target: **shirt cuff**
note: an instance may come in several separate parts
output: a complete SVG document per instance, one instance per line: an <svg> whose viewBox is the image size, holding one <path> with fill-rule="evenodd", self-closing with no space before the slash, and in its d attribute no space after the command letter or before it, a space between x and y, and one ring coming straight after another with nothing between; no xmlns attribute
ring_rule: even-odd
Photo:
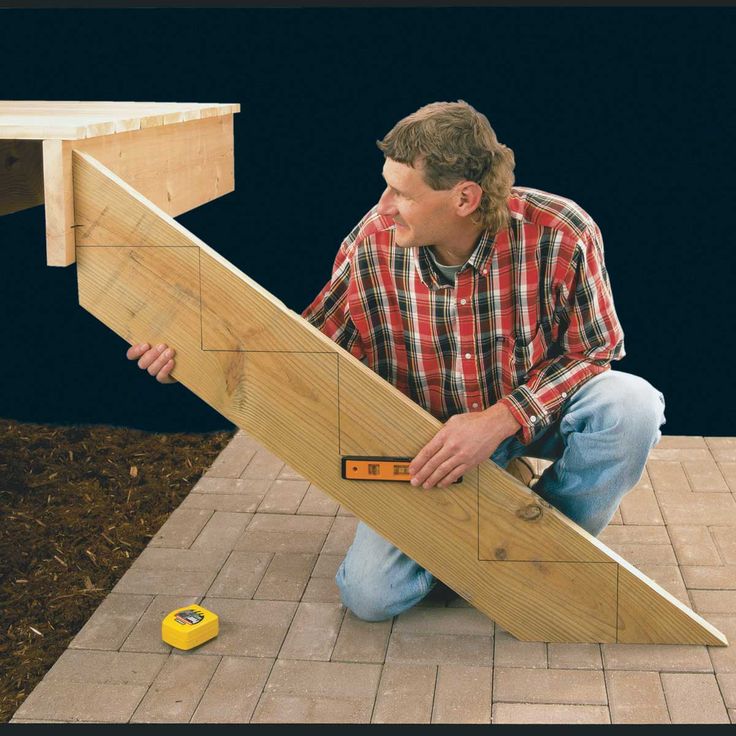
<svg viewBox="0 0 736 736"><path fill-rule="evenodd" d="M552 423L556 416L556 412L550 413L526 386L522 385L498 401L507 407L512 415L521 426L521 440L524 445L530 444L538 432Z"/></svg>

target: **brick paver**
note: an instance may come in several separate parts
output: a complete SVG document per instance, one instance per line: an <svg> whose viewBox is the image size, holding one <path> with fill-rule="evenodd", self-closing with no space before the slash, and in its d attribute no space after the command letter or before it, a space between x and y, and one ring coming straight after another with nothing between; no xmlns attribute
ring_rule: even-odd
<svg viewBox="0 0 736 736"><path fill-rule="evenodd" d="M286 601L273 601L241 600L206 597L201 606L216 612L219 618L219 635L197 649L198 653L258 657L276 657L287 633L297 607L297 603Z"/></svg>
<svg viewBox="0 0 736 736"><path fill-rule="evenodd" d="M125 593L154 595L167 593L188 596L203 596L216 576L216 571L175 571L167 569L136 569L130 568L113 589L113 593Z"/></svg>
<svg viewBox="0 0 736 736"><path fill-rule="evenodd" d="M661 678L672 723L729 723L729 719L717 681L714 675L683 673L662 673Z"/></svg>
<svg viewBox="0 0 736 736"><path fill-rule="evenodd" d="M730 437L706 437L705 440L710 451L715 460L720 463L727 462L736 462L736 438Z"/></svg>
<svg viewBox="0 0 736 736"><path fill-rule="evenodd" d="M711 647L709 651L715 673L736 673L736 613L731 614L713 614L708 616L709 622L720 630L728 639L730 643L729 647Z"/></svg>
<svg viewBox="0 0 736 736"><path fill-rule="evenodd" d="M645 469L638 483L623 499L618 512L623 523L630 526L645 525L665 525L659 508L648 471Z"/></svg>
<svg viewBox="0 0 736 736"><path fill-rule="evenodd" d="M43 679L16 712L18 718L33 719L41 721L50 720L72 722L83 721L100 722L128 722L142 699L150 688L143 684L126 685L117 683L111 684L63 682Z"/></svg>
<svg viewBox="0 0 736 736"><path fill-rule="evenodd" d="M715 526L711 527L711 533L720 551L725 564L736 565L736 525L731 526ZM728 520L726 516L721 523Z"/></svg>
<svg viewBox="0 0 736 736"><path fill-rule="evenodd" d="M239 432L171 516L15 714L15 722L374 723L725 723L736 718L736 647L520 642L458 597L433 594L414 609L387 621L365 623L343 608L334 576L351 542L358 519L243 432ZM736 438L665 437L650 456L647 468L599 538L657 583L693 608L736 642ZM172 609L198 602L220 615L220 635L189 652L180 652L161 641L161 619Z"/></svg>
<svg viewBox="0 0 736 736"><path fill-rule="evenodd" d="M532 669L495 667L494 702L549 703L593 705L608 705L603 673L599 671L566 670L558 669Z"/></svg>
<svg viewBox="0 0 736 736"><path fill-rule="evenodd" d="M736 565L728 566L684 566L680 568L685 584L692 589L736 589Z"/></svg>
<svg viewBox="0 0 736 736"><path fill-rule="evenodd" d="M240 478L265 479L276 479L285 466L284 462L267 450L260 448L253 456L241 474Z"/></svg>
<svg viewBox="0 0 736 736"><path fill-rule="evenodd" d="M650 459L646 467L646 471L650 479L653 489L658 496L673 493L688 493L692 492L691 486L680 462L674 461L670 461L654 460Z"/></svg>
<svg viewBox="0 0 736 736"><path fill-rule="evenodd" d="M710 458L703 460L683 461L683 467L692 488L696 492L729 492L729 488L717 464Z"/></svg>
<svg viewBox="0 0 736 736"><path fill-rule="evenodd" d="M352 612L347 611L343 619L340 631L332 653L332 661L339 661L377 663L384 663L388 641L392 626L392 620L373 622L360 621Z"/></svg>
<svg viewBox="0 0 736 736"><path fill-rule="evenodd" d="M326 661L330 659L340 628L345 609L340 604L328 603L301 602L300 603L280 652L279 656L286 659L319 660Z"/></svg>
<svg viewBox="0 0 736 736"><path fill-rule="evenodd" d="M429 635L413 634L407 633L403 634L391 633L385 662L423 664L463 664L473 666L491 666L493 662L493 639L483 636L438 634Z"/></svg>
<svg viewBox="0 0 736 736"><path fill-rule="evenodd" d="M275 660L223 656L190 722L197 723L247 723L251 718Z"/></svg>
<svg viewBox="0 0 736 736"><path fill-rule="evenodd" d="M232 550L234 544L239 538L252 519L252 515L248 514L220 511L215 511L192 544L192 549L199 550Z"/></svg>
<svg viewBox="0 0 736 736"><path fill-rule="evenodd" d="M736 493L736 462L719 462L719 468L731 492Z"/></svg>
<svg viewBox="0 0 736 736"><path fill-rule="evenodd" d="M263 514L256 514L241 537L235 544L234 549L239 550L282 552L319 553L321 550L334 519L322 516Z"/></svg>
<svg viewBox="0 0 736 736"><path fill-rule="evenodd" d="M493 723L498 724L610 724L609 715L609 709L604 706L510 703L496 702L493 707Z"/></svg>
<svg viewBox="0 0 736 736"><path fill-rule="evenodd" d="M252 720L257 723L264 722L369 722L375 699L381 671L381 665L326 662L294 661L279 658L274 665Z"/></svg>
<svg viewBox="0 0 736 736"><path fill-rule="evenodd" d="M432 723L488 723L490 719L492 678L492 667L472 667L452 665L439 665L432 717Z"/></svg>
<svg viewBox="0 0 736 736"><path fill-rule="evenodd" d="M130 595L111 593L100 605L70 643L70 648L93 649L118 649L136 625L152 601L154 597L150 595Z"/></svg>
<svg viewBox="0 0 736 736"><path fill-rule="evenodd" d="M411 665L385 664L378 689L372 721L374 723L431 723L432 711L437 674L437 667L432 665Z"/></svg>
<svg viewBox="0 0 736 736"><path fill-rule="evenodd" d="M131 722L149 723L153 722L182 723L189 722L219 663L219 657L195 657L172 653L131 718Z"/></svg>
<svg viewBox="0 0 736 736"><path fill-rule="evenodd" d="M186 509L178 508L172 513L156 535L148 545L154 547L189 548L212 516L214 512L208 509Z"/></svg>
<svg viewBox="0 0 736 736"><path fill-rule="evenodd" d="M312 554L286 553L275 553L253 597L257 599L276 600L290 600L299 601L304 593L317 557ZM225 590L223 595L228 595Z"/></svg>
<svg viewBox="0 0 736 736"><path fill-rule="evenodd" d="M725 702L726 707L730 709L736 708L736 673L730 674L718 674L716 678Z"/></svg>
<svg viewBox="0 0 736 736"><path fill-rule="evenodd" d="M663 516L667 525L703 525L710 526L722 524L724 520L736 519L736 502L732 494L714 493L700 493L694 498L690 492L680 492L660 495L659 501Z"/></svg>
<svg viewBox="0 0 736 736"><path fill-rule="evenodd" d="M322 549L323 554L344 555L352 542L358 521L358 519L352 516L348 516L342 517L338 516L332 525L328 536Z"/></svg>
<svg viewBox="0 0 736 736"><path fill-rule="evenodd" d="M334 577L328 577L316 578L312 577L309 581L307 587L302 596L303 601L330 603L337 603L341 602L341 598L339 590L335 582Z"/></svg>
<svg viewBox="0 0 736 736"><path fill-rule="evenodd" d="M261 503L258 508L258 511L266 513L295 514L299 508L307 492L309 485L308 481L300 480L288 480L280 478L272 483L268 491L264 496Z"/></svg>
<svg viewBox="0 0 736 736"><path fill-rule="evenodd" d="M232 551L228 558L208 591L211 596L229 598L252 598L275 555L271 552L245 551Z"/></svg>
<svg viewBox="0 0 736 736"><path fill-rule="evenodd" d="M722 561L708 527L702 526L680 525L672 525L667 527L679 565L720 565Z"/></svg>
<svg viewBox="0 0 736 736"><path fill-rule="evenodd" d="M661 679L658 672L646 671L610 671L605 674L611 714L611 722L627 724L636 723L671 723L665 700Z"/></svg>
<svg viewBox="0 0 736 736"><path fill-rule="evenodd" d="M238 478L260 448L260 444L242 432L238 432L228 445L221 453L205 474L210 477L229 478Z"/></svg>
<svg viewBox="0 0 736 736"><path fill-rule="evenodd" d="M497 626L495 632L495 639L494 662L497 667L546 668L548 664L547 653L547 644L543 642L534 642L520 641Z"/></svg>
<svg viewBox="0 0 736 736"><path fill-rule="evenodd" d="M711 672L713 668L707 648L703 646L671 645L609 644L601 644L605 670L649 670L693 672Z"/></svg>
<svg viewBox="0 0 736 736"><path fill-rule="evenodd" d="M237 495L251 498L256 502L255 507L249 510L255 511L258 505L267 491L272 481L268 479L236 478L225 478L210 475L209 471L196 483L191 493L233 495Z"/></svg>
<svg viewBox="0 0 736 736"><path fill-rule="evenodd" d="M553 643L547 645L548 664L549 668L599 670L603 668L600 645L592 643Z"/></svg>
<svg viewBox="0 0 736 736"><path fill-rule="evenodd" d="M340 505L317 486L310 485L296 512L299 514L318 515L335 516Z"/></svg>

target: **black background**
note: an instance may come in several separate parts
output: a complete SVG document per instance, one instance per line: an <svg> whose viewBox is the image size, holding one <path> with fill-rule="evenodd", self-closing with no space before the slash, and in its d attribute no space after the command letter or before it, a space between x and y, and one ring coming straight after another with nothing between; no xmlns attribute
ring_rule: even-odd
<svg viewBox="0 0 736 736"><path fill-rule="evenodd" d="M465 99L488 116L500 139L516 152L516 182L571 197L601 225L617 310L625 331L628 356L613 367L643 376L666 394L667 434L734 435L732 386L734 301L733 155L736 8L307 8L278 9L0 10L1 96L5 99L238 102L242 111L235 116L236 190L176 219L295 310L302 311L326 281L340 240L376 201L382 189L382 156L374 144L400 118L431 101ZM148 429L201 431L233 426L181 386L161 386L125 359L126 344L77 304L75 268L46 268L43 207L0 217L0 287L3 331L0 364L0 416L28 421L120 424Z"/></svg>

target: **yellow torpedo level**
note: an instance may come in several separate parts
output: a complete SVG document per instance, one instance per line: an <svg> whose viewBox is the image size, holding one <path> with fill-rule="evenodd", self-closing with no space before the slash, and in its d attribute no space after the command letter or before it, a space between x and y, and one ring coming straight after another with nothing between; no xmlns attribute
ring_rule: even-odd
<svg viewBox="0 0 736 736"><path fill-rule="evenodd" d="M165 643L182 650L189 650L217 636L219 631L219 619L217 614L195 604L174 610L165 617L162 623L162 638Z"/></svg>

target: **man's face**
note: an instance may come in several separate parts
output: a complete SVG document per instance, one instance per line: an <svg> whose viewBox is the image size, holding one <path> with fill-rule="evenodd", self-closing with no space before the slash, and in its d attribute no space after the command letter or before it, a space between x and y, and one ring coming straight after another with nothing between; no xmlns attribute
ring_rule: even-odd
<svg viewBox="0 0 736 736"><path fill-rule="evenodd" d="M434 190L424 180L422 164L413 167L386 158L382 173L387 185L378 203L378 214L390 217L395 223L395 244L401 247L410 247L432 245L443 245L451 239L459 219L455 213L453 204L454 190Z"/></svg>

